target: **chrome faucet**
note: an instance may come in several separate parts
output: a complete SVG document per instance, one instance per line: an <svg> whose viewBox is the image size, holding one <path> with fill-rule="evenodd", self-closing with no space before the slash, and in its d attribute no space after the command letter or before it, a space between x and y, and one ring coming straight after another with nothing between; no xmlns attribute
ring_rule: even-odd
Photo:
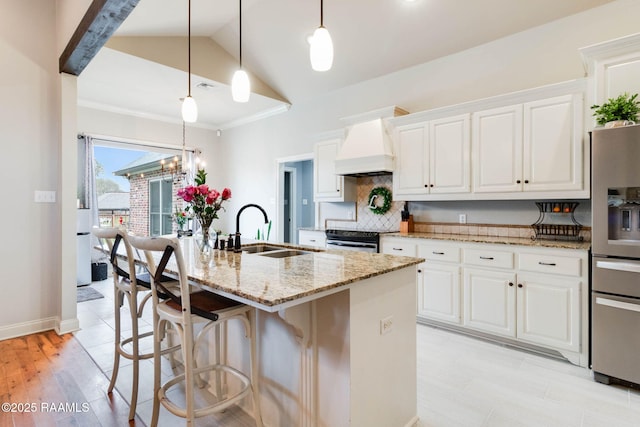
<svg viewBox="0 0 640 427"><path fill-rule="evenodd" d="M268 217L266 211L260 206L256 204L247 204L240 208L237 214L236 219L236 229L234 247L234 252L241 252L241 245L240 238L241 234L239 229L240 225L240 215L245 209L250 207L254 207L258 209L263 213L265 221L265 225L269 223Z"/></svg>

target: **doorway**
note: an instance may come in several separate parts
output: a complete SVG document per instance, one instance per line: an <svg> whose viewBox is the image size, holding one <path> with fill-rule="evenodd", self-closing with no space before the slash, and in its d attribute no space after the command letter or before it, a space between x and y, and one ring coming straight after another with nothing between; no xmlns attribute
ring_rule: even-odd
<svg viewBox="0 0 640 427"><path fill-rule="evenodd" d="M279 167L278 180L278 211L277 215L278 237L280 242L298 244L298 232L299 228L313 227L315 223L315 205L313 201L313 163L312 154L278 160Z"/></svg>

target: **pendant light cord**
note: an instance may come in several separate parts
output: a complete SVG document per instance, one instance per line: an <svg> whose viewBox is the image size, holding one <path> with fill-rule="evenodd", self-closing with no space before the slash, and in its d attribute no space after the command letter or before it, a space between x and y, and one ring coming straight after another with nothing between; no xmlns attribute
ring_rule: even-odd
<svg viewBox="0 0 640 427"><path fill-rule="evenodd" d="M241 70L242 68L242 0L239 0L239 64Z"/></svg>
<svg viewBox="0 0 640 427"><path fill-rule="evenodd" d="M191 97L191 0L188 0L188 96Z"/></svg>
<svg viewBox="0 0 640 427"><path fill-rule="evenodd" d="M321 0L321 7L320 16L321 18L320 27L323 27L323 0Z"/></svg>

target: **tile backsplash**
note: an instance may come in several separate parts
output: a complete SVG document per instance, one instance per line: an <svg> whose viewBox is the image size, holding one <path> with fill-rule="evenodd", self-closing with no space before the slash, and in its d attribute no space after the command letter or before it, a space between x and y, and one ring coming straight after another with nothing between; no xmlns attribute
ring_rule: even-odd
<svg viewBox="0 0 640 427"><path fill-rule="evenodd" d="M393 231L398 231L401 218L401 211L405 202L392 202L389 211L382 215L374 214L369 207L368 195L374 187L384 187L392 192L392 175L379 175L381 176L359 177L357 181L356 221L336 221L328 220L327 227L332 228L356 229L386 232Z"/></svg>

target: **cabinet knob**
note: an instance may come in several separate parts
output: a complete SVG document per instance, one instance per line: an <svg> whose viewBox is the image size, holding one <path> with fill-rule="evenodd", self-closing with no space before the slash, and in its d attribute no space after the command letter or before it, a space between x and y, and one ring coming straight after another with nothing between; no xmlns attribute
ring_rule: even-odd
<svg viewBox="0 0 640 427"><path fill-rule="evenodd" d="M335 190L338 192L341 190L339 189Z"/></svg>
<svg viewBox="0 0 640 427"><path fill-rule="evenodd" d="M420 269L417 270L418 273L422 273L422 270Z"/></svg>
<svg viewBox="0 0 640 427"><path fill-rule="evenodd" d="M509 282L508 284L511 288L512 286L513 288L514 284L513 282Z"/></svg>
<svg viewBox="0 0 640 427"><path fill-rule="evenodd" d="M427 188L428 188L428 184L424 184L424 187Z"/></svg>
<svg viewBox="0 0 640 427"><path fill-rule="evenodd" d="M430 184L430 187L434 187L434 185L432 184Z"/></svg>
<svg viewBox="0 0 640 427"><path fill-rule="evenodd" d="M525 180L524 183L527 184L529 183L529 180Z"/></svg>
<svg viewBox="0 0 640 427"><path fill-rule="evenodd" d="M523 285L522 284L518 284L518 288L523 288Z"/></svg>
<svg viewBox="0 0 640 427"><path fill-rule="evenodd" d="M521 180L517 180L516 183L519 184L521 183Z"/></svg>

